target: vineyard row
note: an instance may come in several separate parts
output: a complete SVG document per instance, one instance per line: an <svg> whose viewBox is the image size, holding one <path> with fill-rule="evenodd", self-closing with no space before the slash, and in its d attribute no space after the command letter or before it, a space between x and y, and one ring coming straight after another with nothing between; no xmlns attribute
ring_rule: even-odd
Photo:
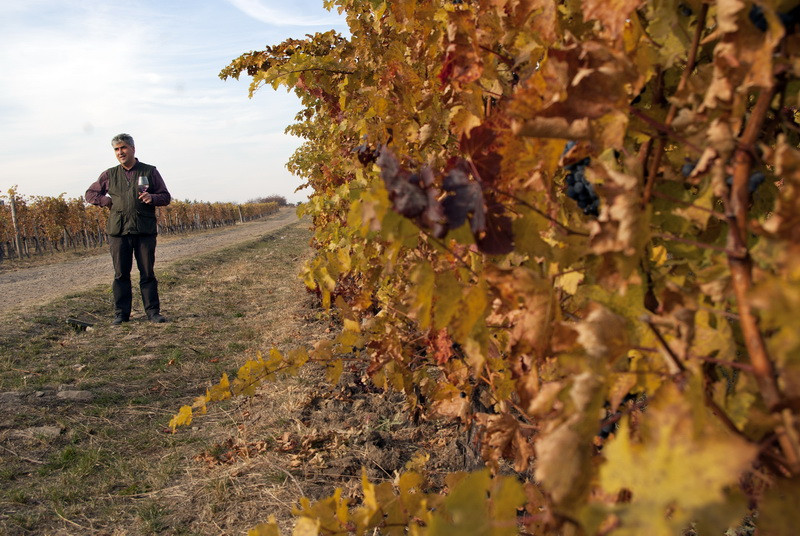
<svg viewBox="0 0 800 536"><path fill-rule="evenodd" d="M7 257L29 257L33 255L80 248L88 249L100 246L107 242L106 225L109 210L88 204L81 198L67 198L62 194L56 197L44 196L31 197L20 195L13 189L6 195L0 195L0 261ZM279 209L277 202L237 203L173 201L169 206L157 207L158 232L164 234L173 234L219 227L252 220L274 213Z"/></svg>

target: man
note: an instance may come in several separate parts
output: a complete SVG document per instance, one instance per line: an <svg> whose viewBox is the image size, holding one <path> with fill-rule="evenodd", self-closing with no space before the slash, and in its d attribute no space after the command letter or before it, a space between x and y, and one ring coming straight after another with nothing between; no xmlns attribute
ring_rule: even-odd
<svg viewBox="0 0 800 536"><path fill-rule="evenodd" d="M125 133L115 136L111 141L116 157L120 164L101 173L97 181L90 186L85 195L86 201L92 204L110 208L107 226L107 231L115 274L112 286L115 311L113 324L117 325L130 320L132 298L131 273L133 256L135 257L140 275L140 287L145 313L150 321L158 323L166 322L166 318L160 313L160 304L154 267L157 229L155 207L170 204L171 196L159 172L154 166L142 163L135 157L135 147L133 138ZM149 185L143 192L137 185L140 177L147 177Z"/></svg>

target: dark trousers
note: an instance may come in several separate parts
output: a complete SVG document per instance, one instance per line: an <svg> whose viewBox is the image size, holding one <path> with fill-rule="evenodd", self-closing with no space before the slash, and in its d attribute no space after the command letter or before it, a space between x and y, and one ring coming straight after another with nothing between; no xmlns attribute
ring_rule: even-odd
<svg viewBox="0 0 800 536"><path fill-rule="evenodd" d="M139 284L145 312L148 317L160 312L160 304L158 294L157 282L154 271L156 240L156 235L125 235L121 236L108 236L115 274L112 286L115 314L130 317L132 298L131 272L133 258L135 257L140 275Z"/></svg>

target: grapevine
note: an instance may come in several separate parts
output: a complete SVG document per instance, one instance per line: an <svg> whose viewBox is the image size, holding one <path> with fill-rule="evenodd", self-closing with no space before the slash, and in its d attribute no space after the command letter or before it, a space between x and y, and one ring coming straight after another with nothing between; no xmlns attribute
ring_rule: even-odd
<svg viewBox="0 0 800 536"><path fill-rule="evenodd" d="M304 270L303 279L342 320L343 329L333 341L288 358L278 351L241 373L235 389L223 382L195 401L195 410L310 360L326 364L330 381L338 381L342 353L360 351L375 385L404 392L410 406L430 417L457 419L480 432L482 455L492 472L509 474L520 487L498 499L481 488L480 500L454 487L427 511L405 506L410 479L427 492L413 472L381 487L364 480L363 505L353 508L339 495L298 509L298 526L312 534L394 532L444 534L462 519L434 506L440 500L453 507L525 509L512 526L487 523L484 533L677 534L692 527L698 534L720 534L755 511L760 532L791 535L798 516L790 498L797 495L800 458L798 337L794 319L800 315L800 150L800 38L797 6L785 1L690 0L433 2L340 0L326 3L347 15L351 38L323 32L240 56L220 76L252 76L251 95L264 84L294 89L304 108L288 131L307 140L288 163L313 191L304 210L314 225L316 254ZM189 405L172 423L175 427L192 419ZM278 530L267 522L258 533Z"/></svg>
<svg viewBox="0 0 800 536"><path fill-rule="evenodd" d="M13 187L6 196L0 194L0 261L5 257L20 257L78 248L85 249L97 247L107 242L105 229L109 210L85 203L81 198L66 198L64 193L58 196L23 196ZM173 234L234 224L241 221L247 221L273 213L279 208L277 202L235 204L231 203L210 203L183 201L173 201L170 205L156 209L159 232L163 234ZM16 234L12 216L12 202L17 216Z"/></svg>

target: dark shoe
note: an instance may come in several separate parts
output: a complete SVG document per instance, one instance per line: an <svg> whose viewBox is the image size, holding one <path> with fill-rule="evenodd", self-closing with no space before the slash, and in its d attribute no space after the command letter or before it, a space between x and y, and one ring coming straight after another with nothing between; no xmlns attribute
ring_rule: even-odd
<svg viewBox="0 0 800 536"><path fill-rule="evenodd" d="M129 317L122 314L116 314L112 322L113 325L119 325L123 323L123 322L127 322L129 321Z"/></svg>
<svg viewBox="0 0 800 536"><path fill-rule="evenodd" d="M149 321L156 323L163 323L167 322L167 320L164 316L159 313L155 313L149 316Z"/></svg>

